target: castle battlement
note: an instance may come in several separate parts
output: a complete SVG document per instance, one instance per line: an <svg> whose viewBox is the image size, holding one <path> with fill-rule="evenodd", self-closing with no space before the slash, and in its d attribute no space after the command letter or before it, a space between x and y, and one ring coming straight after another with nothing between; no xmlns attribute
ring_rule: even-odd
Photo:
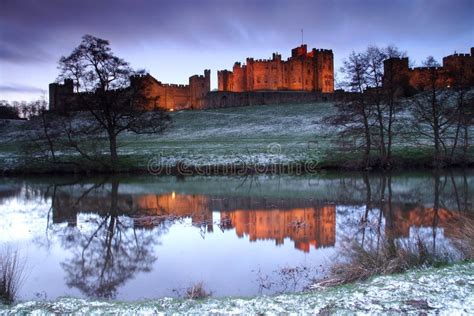
<svg viewBox="0 0 474 316"><path fill-rule="evenodd" d="M442 67L429 67L422 66L418 67L413 67L408 69L411 71L420 71L437 70L441 70L444 68Z"/></svg>
<svg viewBox="0 0 474 316"><path fill-rule="evenodd" d="M331 53L333 52L332 49L313 49L313 51L320 53Z"/></svg>
<svg viewBox="0 0 474 316"><path fill-rule="evenodd" d="M162 84L163 87L176 88L188 88L189 86L190 85L182 84Z"/></svg>
<svg viewBox="0 0 474 316"><path fill-rule="evenodd" d="M149 76L149 73L144 73L146 74L135 74L130 77L132 78L143 78Z"/></svg>
<svg viewBox="0 0 474 316"><path fill-rule="evenodd" d="M460 57L471 57L472 55L468 53L454 53L456 54L452 54L445 57L444 58Z"/></svg>

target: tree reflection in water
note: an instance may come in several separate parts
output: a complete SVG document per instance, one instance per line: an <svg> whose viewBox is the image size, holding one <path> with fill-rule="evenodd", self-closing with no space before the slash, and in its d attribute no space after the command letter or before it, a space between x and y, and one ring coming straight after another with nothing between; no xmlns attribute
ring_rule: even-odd
<svg viewBox="0 0 474 316"><path fill-rule="evenodd" d="M153 245L157 244L159 235L156 231L136 228L131 220L123 215L129 211L123 203L119 203L118 196L118 189L119 185L117 181L112 181L110 194L102 199L95 210L100 216L90 217L84 225L86 229L74 227L74 223L67 229L62 241L64 247L71 250L72 256L61 264L67 274L66 281L68 286L76 288L89 297L110 299L116 296L117 288L123 285L138 273L143 272L149 272L156 258L153 252ZM73 207L80 205L80 201L76 201ZM84 194L78 199L83 199ZM162 225L168 225L163 221Z"/></svg>
<svg viewBox="0 0 474 316"><path fill-rule="evenodd" d="M432 202L427 205L413 204L393 203L392 179L391 175L381 175L378 182L371 183L365 174L364 179L366 196L365 209L360 218L358 225L352 225L358 228L350 233L339 233L341 241L339 254L342 258L334 263L332 267L332 275L329 280L322 280L318 285L334 285L352 282L365 279L373 275L382 274L400 273L414 267L427 266L473 258L474 253L468 254L454 241L458 238L455 233L466 228L473 220L472 213L469 209L467 182L465 178L462 185L465 189L463 194L459 193L458 186L452 174L442 176L435 171L431 179L432 195ZM378 194L371 194L374 188ZM461 242L469 242L468 239Z"/></svg>

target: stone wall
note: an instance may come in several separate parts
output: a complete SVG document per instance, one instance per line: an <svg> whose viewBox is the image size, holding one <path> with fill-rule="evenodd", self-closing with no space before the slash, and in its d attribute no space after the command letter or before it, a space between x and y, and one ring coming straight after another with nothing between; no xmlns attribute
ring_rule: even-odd
<svg viewBox="0 0 474 316"><path fill-rule="evenodd" d="M333 101L335 98L333 94L329 93L286 91L265 91L243 92L214 91L207 94L205 102L206 104L206 108L218 108L242 106L281 104L295 104L310 103L326 101Z"/></svg>

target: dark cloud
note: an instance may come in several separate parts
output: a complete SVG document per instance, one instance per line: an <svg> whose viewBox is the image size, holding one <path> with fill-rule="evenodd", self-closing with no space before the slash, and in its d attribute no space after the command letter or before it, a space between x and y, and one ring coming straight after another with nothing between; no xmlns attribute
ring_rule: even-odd
<svg viewBox="0 0 474 316"><path fill-rule="evenodd" d="M300 28L304 28L309 40L327 43L339 47L344 46L355 47L354 42L366 44L382 40L393 42L406 38L421 38L433 40L465 34L473 36L474 0L445 1L435 0L405 0L383 1L376 0L344 1L290 1L272 0L200 1L106 0L47 0L43 1L29 0L2 0L0 18L0 34L3 48L0 58L18 62L30 59L47 58L76 44L81 35L88 33L103 37L125 46L131 46L143 41L168 45L172 44L187 47L249 46L273 42L298 41ZM19 56L16 60L11 54Z"/></svg>
<svg viewBox="0 0 474 316"><path fill-rule="evenodd" d="M33 94L43 93L47 91L45 90L37 87L24 85L0 85L0 92L7 93L35 93Z"/></svg>

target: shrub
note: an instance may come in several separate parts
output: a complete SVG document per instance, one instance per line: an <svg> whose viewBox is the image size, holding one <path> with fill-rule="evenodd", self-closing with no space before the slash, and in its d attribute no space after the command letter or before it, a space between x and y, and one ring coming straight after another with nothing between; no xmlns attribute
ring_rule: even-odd
<svg viewBox="0 0 474 316"><path fill-rule="evenodd" d="M187 299L194 299L192 300L204 299L211 296L213 294L210 292L206 291L204 287L203 282L199 282L194 284L190 287L186 289L186 291L185 295Z"/></svg>

